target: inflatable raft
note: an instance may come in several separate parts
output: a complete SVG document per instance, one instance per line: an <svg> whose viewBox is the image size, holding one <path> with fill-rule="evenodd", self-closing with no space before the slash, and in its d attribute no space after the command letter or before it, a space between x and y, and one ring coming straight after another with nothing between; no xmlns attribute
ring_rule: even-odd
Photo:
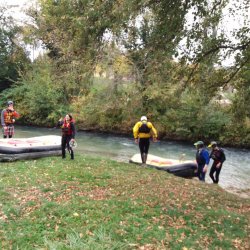
<svg viewBox="0 0 250 250"><path fill-rule="evenodd" d="M160 170L162 170L180 177L191 178L197 176L196 172L197 168L196 162L192 161L182 161L173 159L163 158L149 154L148 155L146 165L153 168ZM142 163L140 154L136 154L130 159L130 163L140 164Z"/></svg>
<svg viewBox="0 0 250 250"><path fill-rule="evenodd" d="M47 136L43 136L27 138L18 138L4 139L0 139L0 161L12 161L20 159L31 159L49 156L54 155L61 155L61 136L49 135Z"/></svg>

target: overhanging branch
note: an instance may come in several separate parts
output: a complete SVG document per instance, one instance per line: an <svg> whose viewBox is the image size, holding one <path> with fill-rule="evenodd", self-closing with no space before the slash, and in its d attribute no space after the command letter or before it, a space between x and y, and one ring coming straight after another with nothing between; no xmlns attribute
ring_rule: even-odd
<svg viewBox="0 0 250 250"><path fill-rule="evenodd" d="M193 75L199 65L200 62L206 57L211 54L213 54L217 52L221 49L230 49L233 51L241 50L242 51L247 49L250 45L250 40L245 43L237 46L227 45L220 45L213 48L203 53L202 54L200 57L198 57L190 74L184 86L185 88L192 78ZM250 59L248 57L240 66L240 67L236 69L234 73L232 75L223 85L224 86L232 80L233 78L246 63L249 62Z"/></svg>

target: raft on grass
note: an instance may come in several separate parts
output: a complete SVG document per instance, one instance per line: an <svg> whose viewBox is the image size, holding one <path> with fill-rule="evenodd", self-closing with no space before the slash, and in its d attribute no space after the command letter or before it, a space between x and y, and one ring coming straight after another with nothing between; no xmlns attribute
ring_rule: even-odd
<svg viewBox="0 0 250 250"><path fill-rule="evenodd" d="M9 161L13 161L23 159L33 159L61 154L61 137L54 135L49 135L47 136L43 136L27 138L16 138L4 139L0 139L0 162Z"/></svg>
<svg viewBox="0 0 250 250"><path fill-rule="evenodd" d="M173 159L163 158L154 155L148 154L146 165L150 167L154 168L158 170L162 170L180 177L189 178L196 177L197 175L197 167L196 162L192 161L182 161ZM130 159L130 163L140 164L142 163L141 156L140 154L136 154Z"/></svg>

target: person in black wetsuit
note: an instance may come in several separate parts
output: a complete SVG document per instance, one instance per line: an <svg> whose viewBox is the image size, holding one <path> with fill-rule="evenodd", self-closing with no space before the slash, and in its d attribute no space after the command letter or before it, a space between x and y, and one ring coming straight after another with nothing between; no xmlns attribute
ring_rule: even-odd
<svg viewBox="0 0 250 250"><path fill-rule="evenodd" d="M139 145L141 156L143 166L145 164L146 164L148 152L150 144L150 138L153 137L153 142L156 142L157 140L157 131L151 122L148 122L146 116L142 116L140 120L140 121L137 122L133 128L133 133L136 145L137 144L139 143Z"/></svg>
<svg viewBox="0 0 250 250"><path fill-rule="evenodd" d="M219 180L219 176L222 168L223 163L226 159L224 151L222 148L218 147L217 142L213 141L207 146L210 148L212 148L212 150L209 157L213 159L213 163L211 168L210 171L209 175L213 182L213 183L218 184ZM215 177L214 175L215 172Z"/></svg>
<svg viewBox="0 0 250 250"><path fill-rule="evenodd" d="M74 121L71 115L69 114L67 114L64 119L61 118L58 122L58 126L61 127L62 131L62 139L61 143L62 151L62 158L65 159L66 157L66 146L71 156L72 161L74 158L74 153L71 145L70 144L75 142L75 126Z"/></svg>

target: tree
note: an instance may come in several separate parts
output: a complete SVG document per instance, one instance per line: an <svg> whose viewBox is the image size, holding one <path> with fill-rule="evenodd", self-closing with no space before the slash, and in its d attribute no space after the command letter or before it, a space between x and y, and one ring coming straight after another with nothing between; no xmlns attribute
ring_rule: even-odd
<svg viewBox="0 0 250 250"><path fill-rule="evenodd" d="M135 118L142 114L146 114L153 118L163 135L178 138L194 138L202 136L206 139L225 135L239 115L243 125L248 117L247 109L249 97L248 93L249 43L250 45L248 20L239 28L234 30L229 37L223 29L222 22L223 12L228 5L229 0L161 0L157 1L145 0L96 1L92 0L40 0L39 8L30 10L29 14L35 22L26 29L36 39L41 40L50 60L46 57L48 69L47 74L49 85L43 80L42 71L38 72L35 79L38 85L41 83L49 89L52 94L59 93L54 103L47 108L46 103L42 103L41 107L45 108L44 117L50 112L55 118L57 113L53 111L53 107L60 109L63 104L67 110L74 107L81 116L82 126L97 127L101 129L120 128L123 123L127 128L131 126ZM209 112L214 106L214 100L220 88L226 88L230 85L238 91L233 97L233 103L229 108L216 105L216 112ZM111 84L100 87L92 86L96 82L100 83L102 79L95 80L96 71L112 75ZM233 54L235 58L233 66L228 68L222 64L223 58ZM23 86L35 88L30 75L29 81L23 77ZM242 9L248 6L248 2L243 0L237 6ZM43 94L45 101L49 98L45 90ZM37 67L32 67L32 74L36 74ZM237 107L241 108L241 112L235 113ZM32 94L37 93L35 89L28 92ZM244 132L238 137L243 138ZM229 138L234 138L232 132ZM232 14L237 12L233 9Z"/></svg>
<svg viewBox="0 0 250 250"><path fill-rule="evenodd" d="M6 8L0 6L0 65L0 91L6 88L10 87L11 84L18 79L19 75L19 71L23 70L25 66L29 61L25 51L20 45L18 41L18 35L20 30L14 23L11 17L6 15Z"/></svg>

